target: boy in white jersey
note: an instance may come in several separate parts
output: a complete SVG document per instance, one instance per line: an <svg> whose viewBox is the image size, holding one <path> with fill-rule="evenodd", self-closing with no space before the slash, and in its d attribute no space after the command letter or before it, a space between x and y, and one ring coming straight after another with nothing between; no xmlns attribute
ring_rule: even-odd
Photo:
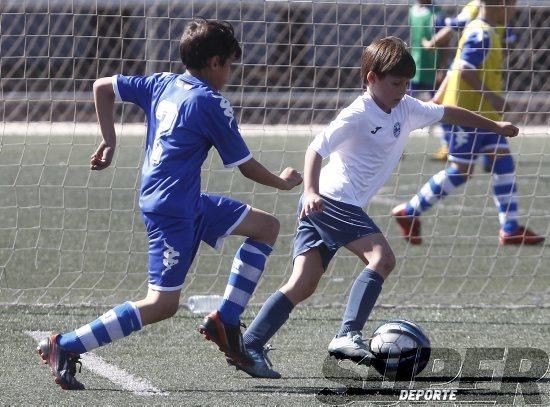
<svg viewBox="0 0 550 407"><path fill-rule="evenodd" d="M240 57L241 49L234 35L232 26L226 22L195 19L186 28L180 42L180 58L188 70L183 74L164 73L147 76L131 76L117 75L111 78L101 78L94 83L94 96L98 118L104 139L91 158L91 170L103 170L109 166L113 157L116 141L113 113L115 98L138 105L145 113L148 122L139 205L149 238L148 293L142 300L120 304L94 321L72 332L52 335L39 343L38 351L44 362L49 365L57 383L64 389L77 390L85 388L75 377L79 355L131 334L145 326L171 317L176 313L184 280L201 240L218 249L226 235L236 235L248 237L237 252L220 308L206 317L199 330L209 340L214 341L226 355L246 365L255 363L243 346L239 323L241 315L260 278L279 231L279 222L272 215L230 198L200 192L201 166L211 148L215 146L226 168L237 167L244 176L256 182L279 189L288 190L301 183L301 175L291 168L287 168L278 176L270 172L253 158L239 132L231 105L219 92L229 80L232 62Z"/></svg>
<svg viewBox="0 0 550 407"><path fill-rule="evenodd" d="M393 36L375 41L365 49L362 58L362 83L366 91L340 113L334 121L311 143L305 155L304 176L304 192L298 207L299 223L295 239L293 272L289 280L268 299L244 335L245 346L255 360L254 366L243 366L236 362L229 362L254 377L277 378L281 375L272 369L265 356L267 342L287 320L294 306L307 298L314 292L321 277L338 248L345 247L361 259L366 267L353 284L340 329L328 348L329 353L337 357L360 361L371 356L361 332L378 297L383 283L395 266L395 257L387 241L375 224L362 209L391 175L401 156L410 132L441 120L452 123L486 128L510 137L517 135L518 129L510 123L498 123L458 107L449 107L423 102L406 95L410 79L415 76L415 64L403 41ZM322 159L330 156L330 162L321 170Z"/></svg>

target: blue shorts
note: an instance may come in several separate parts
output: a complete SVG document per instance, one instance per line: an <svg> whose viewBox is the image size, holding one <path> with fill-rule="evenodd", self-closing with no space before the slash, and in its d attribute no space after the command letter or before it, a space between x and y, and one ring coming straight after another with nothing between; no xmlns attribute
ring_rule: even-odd
<svg viewBox="0 0 550 407"><path fill-rule="evenodd" d="M250 209L248 205L226 197L213 195L201 194L200 198L203 209L201 214L193 219L169 217L155 213L142 213L149 240L149 258L148 262L149 274L149 287L158 291L172 291L181 289L188 270L192 263L201 241L216 249L220 248L225 237L231 234L234 229L242 222Z"/></svg>
<svg viewBox="0 0 550 407"><path fill-rule="evenodd" d="M319 248L323 265L325 270L339 248L362 237L381 232L372 220L360 207L338 201L322 196L324 204L323 212L312 214L299 221L294 242L293 259L313 248ZM297 211L298 217L302 208L302 196Z"/></svg>
<svg viewBox="0 0 550 407"><path fill-rule="evenodd" d="M509 145L506 138L495 133L487 132L473 128L456 126L445 124L443 127L446 133L445 138L449 145L449 161L467 164L473 162L477 159L479 154L483 154L494 153L497 149L502 148L509 149Z"/></svg>

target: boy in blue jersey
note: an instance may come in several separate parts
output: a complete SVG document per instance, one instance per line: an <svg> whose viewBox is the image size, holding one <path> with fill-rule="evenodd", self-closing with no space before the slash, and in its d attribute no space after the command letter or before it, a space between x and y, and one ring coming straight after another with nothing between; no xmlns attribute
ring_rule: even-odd
<svg viewBox="0 0 550 407"><path fill-rule="evenodd" d="M218 249L224 238L230 234L248 237L236 254L222 304L219 309L206 317L199 330L228 356L246 366L254 363L243 344L240 329L240 316L255 288L279 231L278 219L267 213L226 197L200 193L200 169L211 147L215 146L226 168L238 167L242 174L253 181L286 191L302 183L301 175L291 168L286 168L280 176L274 175L253 158L238 130L231 104L219 92L229 80L232 62L240 57L241 50L229 23L196 19L187 26L180 42L180 57L188 70L183 74L164 73L147 76L117 76L97 80L94 84L94 97L103 140L91 159L91 170L107 169L112 160L116 144L113 113L115 97L138 105L145 113L148 124L139 204L149 239L149 291L143 300L120 304L96 320L74 331L63 334L55 334L40 342L38 352L54 374L56 383L65 389L81 389L85 388L75 377L79 355L140 330L144 326L169 318L176 313L184 280L201 240Z"/></svg>
<svg viewBox="0 0 550 407"><path fill-rule="evenodd" d="M365 267L353 283L339 330L328 346L328 353L337 358L350 359L358 362L372 357L361 332L381 292L383 283L395 266L395 257L388 242L374 222L362 209L391 176L400 159L411 131L441 121L455 124L486 128L509 137L517 136L518 128L509 123L492 121L462 108L423 102L406 95L410 79L415 76L416 66L403 41L394 37L387 37L374 42L364 50L361 63L361 79L365 92L347 107L315 138L306 151L304 169L304 193L298 205L299 220L294 243L292 275L282 287L269 297L244 335L245 344L256 363L247 367L234 361L229 362L254 377L277 378L281 375L273 369L265 355L267 342L283 325L296 305L312 295L329 263L338 250L344 246L364 263ZM328 164L322 167L322 158L329 158Z"/></svg>

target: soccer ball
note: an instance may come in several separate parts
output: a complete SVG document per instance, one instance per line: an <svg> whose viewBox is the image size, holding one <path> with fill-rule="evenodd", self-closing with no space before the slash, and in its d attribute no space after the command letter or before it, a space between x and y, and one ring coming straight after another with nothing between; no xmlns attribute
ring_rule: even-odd
<svg viewBox="0 0 550 407"><path fill-rule="evenodd" d="M429 339L423 330L417 323L403 319L395 319L387 322L377 328L372 337L370 344L370 349L375 357L371 364L379 373L388 378L394 380L409 380L421 372L428 363L431 351Z"/></svg>

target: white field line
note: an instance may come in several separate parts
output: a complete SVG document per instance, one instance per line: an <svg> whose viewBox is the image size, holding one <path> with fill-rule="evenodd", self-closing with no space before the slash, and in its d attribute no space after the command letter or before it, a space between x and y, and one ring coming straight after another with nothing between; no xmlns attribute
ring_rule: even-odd
<svg viewBox="0 0 550 407"><path fill-rule="evenodd" d="M149 396L162 396L170 394L157 388L146 380L135 376L113 365L106 362L100 357L94 354L89 352L81 355L82 366L96 374L103 377L126 390L131 391L136 395ZM42 331L25 331L25 334L29 335L38 342L51 334L50 332Z"/></svg>

